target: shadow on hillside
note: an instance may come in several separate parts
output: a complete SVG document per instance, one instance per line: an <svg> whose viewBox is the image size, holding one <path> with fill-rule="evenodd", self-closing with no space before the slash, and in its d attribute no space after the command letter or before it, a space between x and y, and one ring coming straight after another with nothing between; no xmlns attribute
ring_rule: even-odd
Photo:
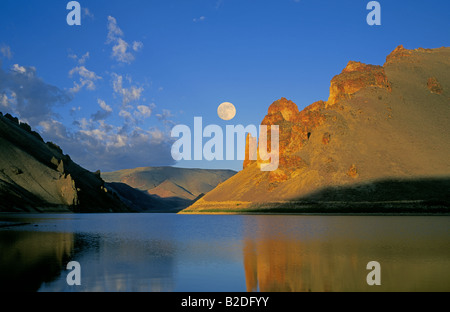
<svg viewBox="0 0 450 312"><path fill-rule="evenodd" d="M172 213L176 213L191 205L194 201L182 198L176 197L163 198L155 195L151 195L146 192L132 187L123 183L114 182L106 184L119 198L136 212L151 212Z"/></svg>
<svg viewBox="0 0 450 312"><path fill-rule="evenodd" d="M450 178L425 178L421 179L389 179L347 186L328 187L303 197L296 198L291 201L277 204L258 205L257 209L266 212L276 211L278 213L283 212L287 213L291 212L300 213L338 213L342 212L363 213L450 213Z"/></svg>

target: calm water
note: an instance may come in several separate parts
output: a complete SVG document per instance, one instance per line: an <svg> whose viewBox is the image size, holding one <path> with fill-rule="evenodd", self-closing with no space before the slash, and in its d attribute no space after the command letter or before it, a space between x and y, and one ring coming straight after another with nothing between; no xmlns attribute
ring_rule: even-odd
<svg viewBox="0 0 450 312"><path fill-rule="evenodd" d="M51 215L0 215L0 222L23 222L31 224L0 229L0 289L37 291L248 291L450 291L450 217L370 216L215 216L160 214L55 214ZM64 268L69 261L78 261L81 265L81 286L68 286L66 282L68 271ZM367 286L367 263L374 260L381 264L381 286Z"/></svg>

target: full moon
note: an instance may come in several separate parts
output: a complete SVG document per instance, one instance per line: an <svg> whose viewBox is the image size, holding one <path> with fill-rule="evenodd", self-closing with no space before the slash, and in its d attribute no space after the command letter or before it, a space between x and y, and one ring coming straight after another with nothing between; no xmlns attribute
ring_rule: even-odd
<svg viewBox="0 0 450 312"><path fill-rule="evenodd" d="M234 105L233 104L228 102L223 102L225 103L220 104L217 111L219 117L224 120L227 121L231 120L235 117L236 113L236 109Z"/></svg>

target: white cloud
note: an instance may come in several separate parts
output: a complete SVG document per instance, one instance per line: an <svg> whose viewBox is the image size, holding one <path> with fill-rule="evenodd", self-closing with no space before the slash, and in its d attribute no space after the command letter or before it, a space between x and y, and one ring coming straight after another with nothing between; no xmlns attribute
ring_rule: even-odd
<svg viewBox="0 0 450 312"><path fill-rule="evenodd" d="M17 65L19 64L14 64L12 68L11 69L11 70L21 74L25 74L27 70L26 69L25 67L21 66Z"/></svg>
<svg viewBox="0 0 450 312"><path fill-rule="evenodd" d="M106 137L106 132L101 130L102 129L95 129L91 130L82 130L79 132L80 134L98 141L104 141Z"/></svg>
<svg viewBox="0 0 450 312"><path fill-rule="evenodd" d="M83 65L85 64L87 59L89 59L91 53L87 52L85 54L80 57L79 57L75 54L69 54L68 57L78 62L78 64Z"/></svg>
<svg viewBox="0 0 450 312"><path fill-rule="evenodd" d="M0 52L3 56L3 57L7 59L11 59L13 54L12 53L11 49L10 47L6 45L2 45L0 48Z"/></svg>
<svg viewBox="0 0 450 312"><path fill-rule="evenodd" d="M69 73L69 75L72 77L75 73L82 77L83 78L91 80L97 80L102 78L98 76L92 71L90 71L84 66L80 66L73 68Z"/></svg>
<svg viewBox="0 0 450 312"><path fill-rule="evenodd" d="M81 129L88 129L89 125L93 122L87 119L83 117L83 118L74 122L74 125L78 126Z"/></svg>
<svg viewBox="0 0 450 312"><path fill-rule="evenodd" d="M52 119L51 119L47 121L41 121L38 125L42 127L44 133L52 133L52 137L53 141L58 141L54 139L61 139L65 140L68 136L68 133L66 127L60 122L56 120Z"/></svg>
<svg viewBox="0 0 450 312"><path fill-rule="evenodd" d="M141 50L143 48L143 44L142 42L134 41L133 44L133 50L137 52Z"/></svg>
<svg viewBox="0 0 450 312"><path fill-rule="evenodd" d="M53 141L62 147L65 153L68 153L75 162L88 169L93 171L99 169L103 171L110 171L122 169L149 166L155 166L172 165L174 162L171 156L171 146L173 142L169 132L161 130L157 128L145 129L137 127L116 126L103 121L88 120L84 118L77 122L78 129L70 133L62 124L57 121L53 120L41 123L42 134L44 139Z"/></svg>
<svg viewBox="0 0 450 312"><path fill-rule="evenodd" d="M9 106L9 99L6 94L0 94L0 106L5 107L3 108L8 108Z"/></svg>
<svg viewBox="0 0 450 312"><path fill-rule="evenodd" d="M171 120L169 118L173 117L173 115L170 110L164 108L162 114L156 114L156 116L158 119L158 120L163 122L163 124L167 127L176 125L174 124L176 123Z"/></svg>
<svg viewBox="0 0 450 312"><path fill-rule="evenodd" d="M97 100L97 101L101 109L96 112L96 113L92 115L92 119L95 121L102 121L109 117L112 113L113 111L111 107L112 106L107 105L105 101L100 99Z"/></svg>
<svg viewBox="0 0 450 312"><path fill-rule="evenodd" d="M100 99L98 99L98 102L100 106L104 111L108 112L112 112L112 108L108 105L107 106L106 102Z"/></svg>
<svg viewBox="0 0 450 312"><path fill-rule="evenodd" d="M127 119L131 119L132 117L131 113L127 111L123 110L120 110L119 115L121 117Z"/></svg>
<svg viewBox="0 0 450 312"><path fill-rule="evenodd" d="M135 112L135 116L139 118L139 117L143 118L147 118L151 116L152 111L150 107L145 105L140 105L138 106L137 107L137 111Z"/></svg>
<svg viewBox="0 0 450 312"><path fill-rule="evenodd" d="M87 59L90 57L90 53L88 52L86 52L78 61L78 63L82 65L83 64L85 64Z"/></svg>
<svg viewBox="0 0 450 312"><path fill-rule="evenodd" d="M89 90L95 90L96 86L94 82L103 78L99 76L94 72L89 70L84 66L78 66L69 71L69 77L73 77L75 74L79 76L79 82L74 82L74 86L69 90L73 93L76 93L80 91L83 87L85 87Z"/></svg>
<svg viewBox="0 0 450 312"><path fill-rule="evenodd" d="M206 19L206 17L204 16L200 16L199 18L195 18L194 17L193 22L199 22L207 20Z"/></svg>
<svg viewBox="0 0 450 312"><path fill-rule="evenodd" d="M141 97L142 93L145 89L143 87L131 86L129 88L125 88L123 85L123 76L114 73L112 74L113 78L113 86L114 92L118 94L122 97L122 101L123 105L127 105L129 103L134 101L138 101Z"/></svg>
<svg viewBox="0 0 450 312"><path fill-rule="evenodd" d="M166 120L168 118L173 117L173 116L170 110L164 109L163 108L163 112L162 114L158 114L156 115L159 120Z"/></svg>
<svg viewBox="0 0 450 312"><path fill-rule="evenodd" d="M17 96L15 92L9 90L5 90L1 93L0 94L0 106L4 108L13 113L17 113L17 112L14 108L17 104Z"/></svg>
<svg viewBox="0 0 450 312"><path fill-rule="evenodd" d="M73 87L68 90L73 93L77 93L85 86L86 86L88 90L95 90L95 84L91 81L82 80L80 83L74 82L74 87Z"/></svg>
<svg viewBox="0 0 450 312"><path fill-rule="evenodd" d="M125 63L130 64L135 58L133 54L129 52L127 52L129 47L128 43L121 38L118 38L115 45L113 46L112 51L112 57L117 61Z"/></svg>
<svg viewBox="0 0 450 312"><path fill-rule="evenodd" d="M37 76L36 68L32 67L21 66L18 64L14 64L9 72L5 72L0 66L0 94L10 95L9 100L10 111L19 115L20 119L25 120L32 126L37 126L42 120L48 120L55 115L53 108L57 105L64 104L72 100L71 95L55 86L45 83L42 79Z"/></svg>
<svg viewBox="0 0 450 312"><path fill-rule="evenodd" d="M77 163L91 171L99 169L106 171L147 166L161 166L174 164L171 154L171 148L173 141L167 129L147 128L143 126L142 119L151 116L154 109L154 104L122 107L116 111L115 107L102 99L97 99L98 111L104 116L87 116L74 121L70 127L60 121L55 111L56 106L63 105L71 100L73 95L52 85L48 84L38 77L36 68L16 64L6 71L0 66L0 107L8 106L8 112L13 113L18 117L40 132L44 140L55 142ZM143 88L133 85L131 79L116 75L116 88L119 95L123 97L125 101L139 100L142 96ZM74 69L72 74L84 79L93 79L98 76L79 65L79 69ZM107 116L118 113L122 118L128 118L118 126L108 122ZM77 105L71 105L68 109L73 115L82 109ZM139 118L134 117L136 111Z"/></svg>
<svg viewBox="0 0 450 312"><path fill-rule="evenodd" d="M77 106L79 107L72 107L70 110L70 115L73 116L78 112L81 111L81 106Z"/></svg>
<svg viewBox="0 0 450 312"><path fill-rule="evenodd" d="M139 105L135 108L129 106L119 111L119 116L124 119L124 126L134 129L138 128L138 125L143 123L142 122L146 119L151 117L154 109L156 107L153 103L149 105Z"/></svg>
<svg viewBox="0 0 450 312"><path fill-rule="evenodd" d="M108 25L107 23L108 32L106 44L113 44L112 51L111 55L116 61L129 64L135 60L135 56L130 52L130 44L123 39L124 35L123 31L119 27L115 18L111 16L108 16ZM131 50L135 52L140 51L143 47L143 43L138 41L134 41L131 46Z"/></svg>
<svg viewBox="0 0 450 312"><path fill-rule="evenodd" d="M159 129L154 129L148 132L151 136L154 143L159 143L157 144L163 143L166 138L164 132L163 132Z"/></svg>
<svg viewBox="0 0 450 312"><path fill-rule="evenodd" d="M114 17L110 16L108 16L108 24L107 29L108 27L108 32L107 39L108 39L107 43L109 43L115 41L118 37L122 37L124 35L122 30L118 27L117 22L117 21Z"/></svg>
<svg viewBox="0 0 450 312"><path fill-rule="evenodd" d="M87 17L91 19L94 19L94 15L88 8L84 7L83 9L82 7L82 13L83 17Z"/></svg>

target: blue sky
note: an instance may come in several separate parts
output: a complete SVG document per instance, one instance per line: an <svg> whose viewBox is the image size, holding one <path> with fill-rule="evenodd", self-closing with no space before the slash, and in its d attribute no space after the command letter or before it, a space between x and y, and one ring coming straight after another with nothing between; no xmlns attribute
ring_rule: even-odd
<svg viewBox="0 0 450 312"><path fill-rule="evenodd" d="M301 109L316 101L328 99L330 80L343 69L349 60L382 65L386 56L401 43L407 48L450 46L450 2L445 0L417 1L380 1L382 26L369 26L366 22L368 0L327 1L323 0L276 0L270 1L232 0L80 1L82 12L81 26L69 26L66 22L68 1L57 0L42 1L2 0L0 6L0 111L14 114L40 131L45 139L56 143L77 162L88 169L107 171L143 166L176 165L170 154L171 143L170 130L176 124L192 125L194 116L202 116L204 124L217 124L224 127L227 123L217 117L217 106L224 101L232 102L237 107L237 115L232 124L260 124L273 100L285 97L295 102ZM181 161L177 166L188 167L241 169L242 161Z"/></svg>

